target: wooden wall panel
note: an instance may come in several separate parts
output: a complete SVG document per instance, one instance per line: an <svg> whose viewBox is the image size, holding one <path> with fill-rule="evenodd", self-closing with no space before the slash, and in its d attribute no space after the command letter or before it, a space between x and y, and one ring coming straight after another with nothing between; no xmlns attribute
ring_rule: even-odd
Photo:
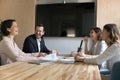
<svg viewBox="0 0 120 80"><path fill-rule="evenodd" d="M22 47L24 38L28 35L34 32L35 18L35 10L36 0L0 0L0 19L4 20L6 19L13 18L11 19L16 19L19 27L20 28L19 35L15 38L17 43L21 49Z"/></svg>
<svg viewBox="0 0 120 80"><path fill-rule="evenodd" d="M97 0L97 26L101 27L102 29L103 25L104 25L108 23L114 23L118 25L118 26L120 30L120 0Z"/></svg>

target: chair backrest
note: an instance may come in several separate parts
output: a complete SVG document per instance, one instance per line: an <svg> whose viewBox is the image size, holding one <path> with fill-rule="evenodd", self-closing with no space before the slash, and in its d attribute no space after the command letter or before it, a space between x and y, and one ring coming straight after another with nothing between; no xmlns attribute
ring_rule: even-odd
<svg viewBox="0 0 120 80"><path fill-rule="evenodd" d="M5 62L6 58L5 54L0 53L0 64L1 66L5 64L6 62L6 60Z"/></svg>
<svg viewBox="0 0 120 80"><path fill-rule="evenodd" d="M111 79L112 80L120 80L120 61L115 63L114 64L112 68Z"/></svg>
<svg viewBox="0 0 120 80"><path fill-rule="evenodd" d="M0 58L0 67L2 64L1 55Z"/></svg>

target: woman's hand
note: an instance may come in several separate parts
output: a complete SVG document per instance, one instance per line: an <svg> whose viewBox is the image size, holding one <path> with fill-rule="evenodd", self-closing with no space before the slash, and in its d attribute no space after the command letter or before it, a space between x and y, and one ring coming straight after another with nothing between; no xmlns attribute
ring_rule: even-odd
<svg viewBox="0 0 120 80"><path fill-rule="evenodd" d="M85 57L86 55L84 53L78 52L76 56Z"/></svg>
<svg viewBox="0 0 120 80"><path fill-rule="evenodd" d="M75 57L75 61L79 61L84 62L84 57L87 56L83 53L79 52L78 53Z"/></svg>
<svg viewBox="0 0 120 80"><path fill-rule="evenodd" d="M88 36L84 37L84 43L87 44L88 42L88 37L86 37Z"/></svg>
<svg viewBox="0 0 120 80"><path fill-rule="evenodd" d="M84 61L85 58L84 57L76 56L75 59L75 61L85 62Z"/></svg>

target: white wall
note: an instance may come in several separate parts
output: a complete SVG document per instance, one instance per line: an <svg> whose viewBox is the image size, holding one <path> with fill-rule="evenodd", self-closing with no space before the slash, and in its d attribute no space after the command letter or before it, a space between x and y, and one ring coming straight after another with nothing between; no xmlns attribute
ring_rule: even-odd
<svg viewBox="0 0 120 80"><path fill-rule="evenodd" d="M83 40L83 38L81 37L71 38L73 37L69 38L71 37L45 37L44 40L45 38L46 47L47 45L48 49L53 49L57 50L62 54L70 54L72 50L73 51L77 51L77 49L80 45L81 40ZM88 43L90 44L88 45L90 49L91 45L91 41L90 38ZM84 41L82 47L82 52L84 52Z"/></svg>

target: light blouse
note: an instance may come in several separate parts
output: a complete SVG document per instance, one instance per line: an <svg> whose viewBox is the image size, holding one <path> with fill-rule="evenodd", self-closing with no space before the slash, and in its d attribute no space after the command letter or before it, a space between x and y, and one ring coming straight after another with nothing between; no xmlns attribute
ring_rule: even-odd
<svg viewBox="0 0 120 80"><path fill-rule="evenodd" d="M89 52L89 53L93 55L97 55L101 54L107 49L107 45L105 41L98 41L94 44L93 44Z"/></svg>
<svg viewBox="0 0 120 80"><path fill-rule="evenodd" d="M2 64L6 64L11 63L18 61L28 61L26 62L33 61L40 60L43 58L41 57L36 57L40 54L38 53L35 54L33 53L26 54L20 49L19 48L15 42L8 37L3 37L3 39L0 43L0 55L2 60Z"/></svg>
<svg viewBox="0 0 120 80"><path fill-rule="evenodd" d="M111 70L114 63L118 61L120 61L120 44L116 43L113 44L109 47L101 54L97 56L92 56L94 57L90 56L92 57L86 57L84 61L87 63L98 64L102 64L102 62L107 61L108 63L108 69L110 69Z"/></svg>

